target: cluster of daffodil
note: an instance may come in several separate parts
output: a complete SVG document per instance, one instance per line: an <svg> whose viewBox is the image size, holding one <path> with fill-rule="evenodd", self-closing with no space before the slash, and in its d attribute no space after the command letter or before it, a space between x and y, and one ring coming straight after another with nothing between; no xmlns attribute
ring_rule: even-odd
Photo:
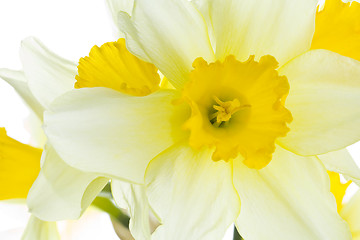
<svg viewBox="0 0 360 240"><path fill-rule="evenodd" d="M360 239L360 194L356 195L342 208L342 199L348 184L340 184L340 173L348 180L360 185L360 170L345 148L360 140L360 3L344 3L340 0L327 0L321 8L316 0L108 0L108 4L122 37L116 41L93 47L88 56L81 58L78 64L63 59L48 50L35 38L24 39L21 48L22 71L0 69L0 76L16 89L42 122L45 135L42 150L25 145L7 137L4 128L0 133L1 199L27 198L27 204L32 215L23 239L58 239L55 221L79 218L110 181L112 197L119 208L125 208L130 218L129 229L134 239L220 240L233 222L244 240L281 239Z"/></svg>

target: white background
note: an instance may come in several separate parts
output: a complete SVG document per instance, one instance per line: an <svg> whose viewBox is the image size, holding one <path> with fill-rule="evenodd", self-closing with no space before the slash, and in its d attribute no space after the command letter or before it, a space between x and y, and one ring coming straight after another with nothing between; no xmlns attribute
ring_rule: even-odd
<svg viewBox="0 0 360 240"><path fill-rule="evenodd" d="M95 45L100 45L106 42L116 40L116 29L104 0L0 0L0 68L22 69L18 54L21 40L29 36L34 36L38 38L52 51L63 57L76 62L82 57L87 55L91 47ZM11 87L0 80L0 127L6 127L9 135L25 143L29 142L29 135L25 128L25 123L29 113L27 108ZM7 205L1 204L0 209L0 239L18 239L25 224L28 216L25 205L18 206L13 204ZM82 234L66 238L67 239L116 239L112 231L107 217L90 212L88 226L81 222L77 226ZM349 148L354 158L360 163L360 143ZM357 188L352 186L349 197ZM100 238L101 234L110 234L104 238ZM231 239L232 232L228 231L228 238ZM93 223L96 218L99 223ZM10 233L5 229L11 228ZM85 227L86 231L82 231Z"/></svg>

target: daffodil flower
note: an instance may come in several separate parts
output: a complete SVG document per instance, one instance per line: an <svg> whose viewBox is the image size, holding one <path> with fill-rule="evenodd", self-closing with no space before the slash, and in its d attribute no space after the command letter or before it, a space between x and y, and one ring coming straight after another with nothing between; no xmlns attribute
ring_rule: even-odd
<svg viewBox="0 0 360 240"><path fill-rule="evenodd" d="M325 168L316 156L341 149L359 140L360 61L328 50L310 50L314 34L317 1L278 1L208 0L191 2L184 0L136 0L131 15L123 12L118 13L118 26L125 33L127 48L134 56L127 52L123 40L93 48L88 57L81 60L79 66L76 87L81 89L67 93L55 100L45 114L45 131L53 147L66 163L77 169L139 184L145 184L149 203L162 224L153 235L153 239L220 239L230 224L234 222L244 239L352 239L347 225L337 213L334 200L329 191L329 181ZM174 88L159 88L158 68ZM149 63L140 62L135 56ZM359 179L358 173L351 177Z"/></svg>
<svg viewBox="0 0 360 240"><path fill-rule="evenodd" d="M93 48L88 57L81 60L78 69L76 87L81 89L64 94L50 104L56 95L48 93L44 76L38 78L37 88L46 105L45 128L50 144L47 156L55 152L72 170L113 179L114 199L121 203L124 188L120 188L117 179L133 183L130 192L143 196L140 202L134 201L138 211L147 204L142 202L147 198L152 209L162 224L153 235L153 239L220 239L230 224L234 222L242 236L247 239L352 239L347 223L337 214L335 201L329 191L329 179L323 164L356 180L360 179L359 168L352 168L353 161L340 161L334 155L344 153L341 149L359 140L360 64L352 51L341 52L321 44L332 40L330 36L314 34L317 0L287 1L201 0L190 2L186 0L139 0L126 2L110 0L110 6L120 29L126 36L127 50L122 40ZM48 220L72 216L82 211L78 199L86 199L89 193L72 181L73 189L61 184L57 189L41 189L41 184L33 186L32 212ZM50 72L38 67L47 64L43 59L37 59L29 69L35 77L37 73ZM355 43L356 38L351 39L355 29L337 34L350 42L347 46ZM146 223L145 211L134 215L134 223ZM58 71L51 72L51 80L67 67L55 61ZM55 208L53 202L63 203L72 208ZM157 74L158 68L166 78L159 86L160 78ZM59 198L44 196L47 191L52 196L63 193ZM37 181L55 183L55 178ZM132 9L131 15L117 10ZM309 51L311 47L330 49ZM146 185L146 198L142 185Z"/></svg>
<svg viewBox="0 0 360 240"><path fill-rule="evenodd" d="M33 125L30 130L35 138L35 144L38 148L23 144L7 136L5 130L0 128L0 164L1 168L0 183L2 190L0 194L0 200L20 198L27 200L30 210L33 214L23 235L23 239L54 239L59 238L55 221L77 219L81 216L108 181L110 180L98 174L90 174L71 167L62 160L49 144L44 147L46 140L42 128ZM15 71L7 69L0 69L0 76L14 88L24 101L36 115L36 122L42 122L44 111L53 99L67 91L74 89L75 77L77 73L77 65L58 56L49 50L38 40L34 38L26 38L22 43L20 54L23 66L23 71ZM149 214L145 212L148 207L146 199L142 197L144 191L142 186L137 186L119 181L114 181L117 202L120 207L128 210L131 216L140 216L149 219ZM135 237L150 236L150 223L134 223L131 219L130 229ZM142 203L141 208L134 209L135 201L138 207ZM40 157L42 159L40 172ZM124 230L118 234L124 234Z"/></svg>
<svg viewBox="0 0 360 240"><path fill-rule="evenodd" d="M19 142L7 136L4 128L0 128L0 159L1 173L0 183L1 189L0 200L16 199L17 198L26 199L29 191L30 196L27 200L31 202L31 196L39 194L41 195L36 204L42 204L46 209L48 215L57 208L63 208L63 216L59 216L55 219L48 219L43 222L44 218L41 214L31 216L29 222L22 239L60 239L54 220L77 219L91 203L108 181L108 179L92 174L82 172L69 166L59 158L56 152L52 151L51 146L47 147L46 155L41 156L46 137L42 137L42 129L35 130L39 136L36 142L38 149ZM44 110L52 100L66 91L73 89L76 65L59 57L47 49L37 39L29 38L22 41L21 56L24 71L16 71L5 69L0 69L0 77L12 85L26 103L37 116L38 121L42 121ZM49 82L44 81L45 85L40 82L46 78ZM48 193L37 192L37 188ZM84 193L87 189L87 197L83 198ZM42 156L42 163L40 172L40 160ZM32 185L35 190L30 190Z"/></svg>

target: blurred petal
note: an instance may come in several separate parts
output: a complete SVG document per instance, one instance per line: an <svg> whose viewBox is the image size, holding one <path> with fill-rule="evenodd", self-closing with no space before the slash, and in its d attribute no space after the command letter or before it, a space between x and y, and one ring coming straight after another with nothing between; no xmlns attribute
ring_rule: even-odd
<svg viewBox="0 0 360 240"><path fill-rule="evenodd" d="M278 1L258 0L247 1L245 0L211 0L209 10L215 36L216 40L216 58L222 60L229 55L235 55L238 60L243 61L249 58L250 55L254 55L258 58L265 55L273 55L281 65L300 54L306 51L310 48L315 26L314 22L316 10L317 0L282 0Z"/></svg>
<svg viewBox="0 0 360 240"><path fill-rule="evenodd" d="M24 240L60 240L60 237L57 229L56 222L46 222L39 219L32 215L30 218L26 228L21 239Z"/></svg>
<svg viewBox="0 0 360 240"><path fill-rule="evenodd" d="M24 40L23 39L20 54L21 59L23 66L23 68L30 90L35 97L46 109L56 97L73 88L75 81L75 77L77 73L77 64L64 59L56 55L49 50L38 40L34 38L28 38Z"/></svg>
<svg viewBox="0 0 360 240"><path fill-rule="evenodd" d="M301 155L317 155L341 149L360 140L360 62L326 50L313 50L291 61L280 69L279 73L287 77L290 84L290 92L286 102L286 106L291 112L293 116L293 122L289 125L290 131L285 138L280 138L279 141L286 149Z"/></svg>
<svg viewBox="0 0 360 240"><path fill-rule="evenodd" d="M26 198L30 188L40 171L40 161L42 150L30 146L19 142L7 136L4 128L0 128L0 200L20 198Z"/></svg>
<svg viewBox="0 0 360 240"><path fill-rule="evenodd" d="M207 27L202 16L189 0L157 0L153 1L143 0L137 0L132 13L131 17L124 12L119 15L119 28L125 32L128 50L145 61L153 63L169 80L175 87L180 88L187 81L189 72L192 70L192 64L196 58L201 57L209 61L214 61L214 54L212 49L207 31Z"/></svg>
<svg viewBox="0 0 360 240"><path fill-rule="evenodd" d="M341 0L326 0L324 8L316 15L316 22L315 32L311 48L314 49L326 49L360 61L360 3L353 1L350 3L345 3Z"/></svg>
<svg viewBox="0 0 360 240"><path fill-rule="evenodd" d="M44 164L41 169L40 173L38 177L31 188L27 198L27 201L30 212L40 219L50 221L55 221L69 219L78 219L97 195L107 183L109 179L99 176L98 174L82 172L69 166L62 161L52 147L48 145L44 153Z"/></svg>
<svg viewBox="0 0 360 240"><path fill-rule="evenodd" d="M237 193L234 188L232 181L232 163L223 161L214 162L211 158L213 151L207 150L196 152L191 148L183 145L175 145L159 155L151 161L146 173L146 182L149 201L151 206L161 219L162 225L157 228L153 235L153 239L196 239L217 240L223 237L228 227L234 222L238 215L240 210L240 201Z"/></svg>
<svg viewBox="0 0 360 240"><path fill-rule="evenodd" d="M187 133L180 128L188 114L185 109L172 103L174 99L180 98L175 91L167 90L159 91L144 97L135 97L126 95L114 90L105 88L85 88L79 90L75 90L58 98L51 107L49 111L45 113L45 131L50 141L63 160L73 167L86 171L103 173L109 176L143 184L145 170L150 160L162 151L183 137Z"/></svg>
<svg viewBox="0 0 360 240"><path fill-rule="evenodd" d="M27 81L23 72L21 71L16 71L8 69L0 69L0 77L13 87L15 90L19 95L25 102L36 114L39 119L43 119L43 114L44 108L37 100L33 95L28 86Z"/></svg>
<svg viewBox="0 0 360 240"><path fill-rule="evenodd" d="M244 239L249 240L268 239L271 235L270 239L290 239L294 240L299 239L351 239L351 234L345 221L338 215L335 200L333 196L330 192L329 176L321 163L314 158L307 158L299 156L285 150L278 146L269 165L260 170L250 169L239 161L234 161L234 184L240 196L242 204L240 215L236 223L238 229Z"/></svg>
<svg viewBox="0 0 360 240"><path fill-rule="evenodd" d="M359 240L360 238L360 191L358 190L356 194L351 198L349 202L345 204L340 214L344 220L348 223L351 231L352 232L353 240Z"/></svg>
<svg viewBox="0 0 360 240"><path fill-rule="evenodd" d="M328 170L331 171L339 173L345 176L346 179L351 180L360 186L360 170L354 160L346 149L342 149L342 150L331 152L317 156L323 163Z"/></svg>
<svg viewBox="0 0 360 240"><path fill-rule="evenodd" d="M151 231L149 217L150 219L150 209L148 204L147 197L145 191L145 186L136 184L132 184L116 180L113 180L111 184L112 193L115 201L121 208L127 209L130 217L129 229L136 240L147 240L151 238Z"/></svg>

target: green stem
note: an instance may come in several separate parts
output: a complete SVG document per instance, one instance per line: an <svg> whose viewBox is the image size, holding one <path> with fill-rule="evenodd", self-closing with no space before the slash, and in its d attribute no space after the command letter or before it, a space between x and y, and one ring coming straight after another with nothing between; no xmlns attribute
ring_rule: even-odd
<svg viewBox="0 0 360 240"><path fill-rule="evenodd" d="M129 224L129 217L125 214L116 206L112 200L107 197L103 196L99 195L101 196L96 197L94 201L93 200L92 205L107 213L112 217L118 220L124 227L128 228Z"/></svg>
<svg viewBox="0 0 360 240"><path fill-rule="evenodd" d="M243 240L243 239L238 232L236 226L234 226L234 229L233 240Z"/></svg>

